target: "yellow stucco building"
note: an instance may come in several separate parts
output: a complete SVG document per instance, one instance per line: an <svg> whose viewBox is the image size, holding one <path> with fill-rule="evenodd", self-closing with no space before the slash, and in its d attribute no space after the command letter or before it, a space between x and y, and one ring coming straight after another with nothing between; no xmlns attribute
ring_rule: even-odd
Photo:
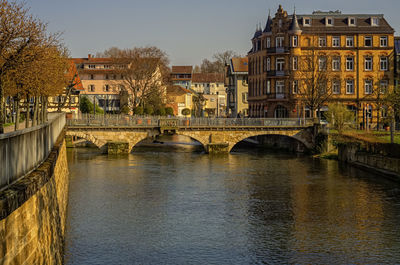
<svg viewBox="0 0 400 265"><path fill-rule="evenodd" d="M385 92L393 86L394 65L393 61L394 45L394 30L381 14L343 14L339 11L327 12L316 11L308 15L288 15L280 5L273 19L270 15L264 29L258 28L252 40L252 48L248 55L249 61L249 114L253 117L289 117L293 118L315 116L318 110L309 106L309 98L315 96L310 94L311 88L316 88L321 93L317 95L324 102L318 111L323 112L327 110L327 104L334 101L342 102L355 112L360 125L376 124L379 110L379 118L385 115L384 106L380 107L380 99Z"/></svg>

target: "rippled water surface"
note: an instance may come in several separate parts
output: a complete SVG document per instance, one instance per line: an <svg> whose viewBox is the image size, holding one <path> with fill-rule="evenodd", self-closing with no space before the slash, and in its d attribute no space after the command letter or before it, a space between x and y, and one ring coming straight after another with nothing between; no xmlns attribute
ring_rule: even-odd
<svg viewBox="0 0 400 265"><path fill-rule="evenodd" d="M66 264L272 264L287 263L310 264L392 264L400 263L400 185L389 181L381 180L365 171L341 166L335 161L327 161L289 154L272 152L241 151L222 156L211 156L192 150L193 146L189 144L178 147L165 143L153 148L139 148L128 156L115 157L99 154L95 149L77 149L69 150L70 183L69 212L66 243Z"/></svg>

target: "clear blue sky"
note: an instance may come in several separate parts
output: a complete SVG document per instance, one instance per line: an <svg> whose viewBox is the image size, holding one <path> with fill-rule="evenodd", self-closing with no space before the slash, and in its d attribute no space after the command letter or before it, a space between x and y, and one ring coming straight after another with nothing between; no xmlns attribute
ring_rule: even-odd
<svg viewBox="0 0 400 265"><path fill-rule="evenodd" d="M215 52L230 50L245 55L250 48L250 39L253 35L257 23L261 22L264 26L269 8L273 15L280 4L292 15L294 4L298 13L310 13L314 10L340 10L344 13L367 13L384 14L389 23L396 31L400 31L400 0L267 0L131 0L27 0L26 5L31 8L31 13L49 23L50 31L62 31L64 40L73 57L86 57L88 53L94 54L113 46L124 48L139 46L154 45L167 52L173 65L192 65L199 64L203 58L210 58Z"/></svg>

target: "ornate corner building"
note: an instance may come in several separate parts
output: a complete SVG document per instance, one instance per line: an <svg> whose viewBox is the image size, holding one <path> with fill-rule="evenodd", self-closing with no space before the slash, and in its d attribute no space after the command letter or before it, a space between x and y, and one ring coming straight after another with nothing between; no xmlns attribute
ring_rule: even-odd
<svg viewBox="0 0 400 265"><path fill-rule="evenodd" d="M328 102L337 101L342 102L355 112L359 123L364 123L368 119L369 124L376 122L377 110L376 99L379 95L378 90L384 93L394 82L394 65L393 61L394 47L394 31L382 15L374 14L343 14L339 11L327 12L316 11L308 15L294 15L289 16L280 5L273 19L269 14L265 29L258 28L252 39L252 48L248 54L249 64L249 113L251 117L286 118L294 118L315 116L310 112L326 111ZM324 80L327 93L332 93L322 108L311 110L305 102L306 93L304 87L310 79L318 79L320 70L327 74ZM313 64L304 64L305 60Z"/></svg>

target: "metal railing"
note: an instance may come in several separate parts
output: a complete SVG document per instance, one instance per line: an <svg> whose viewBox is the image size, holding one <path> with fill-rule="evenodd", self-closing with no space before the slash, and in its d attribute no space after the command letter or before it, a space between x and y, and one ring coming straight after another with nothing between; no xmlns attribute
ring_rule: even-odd
<svg viewBox="0 0 400 265"><path fill-rule="evenodd" d="M160 116L141 116L119 115L101 115L85 114L72 119L67 119L67 126L88 126L109 127L113 127L117 126L122 127L238 127L242 126L253 127L296 127L301 126L305 127L313 125L314 121L313 119L292 118L225 118L195 118L173 117L169 118Z"/></svg>

